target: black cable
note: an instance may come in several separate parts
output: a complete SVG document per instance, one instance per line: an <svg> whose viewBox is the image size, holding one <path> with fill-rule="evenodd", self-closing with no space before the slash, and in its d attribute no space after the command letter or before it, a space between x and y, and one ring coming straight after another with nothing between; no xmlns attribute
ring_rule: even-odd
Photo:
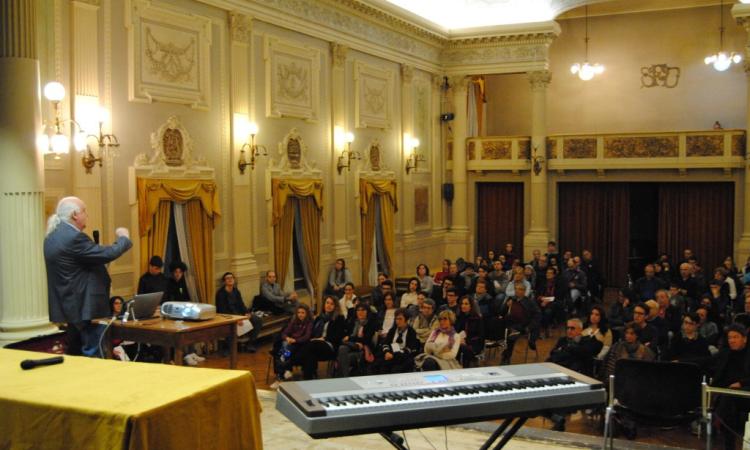
<svg viewBox="0 0 750 450"><path fill-rule="evenodd" d="M427 437L422 431L421 429L418 429L419 432L427 443L435 450L437 450L437 449L431 442Z"/></svg>
<svg viewBox="0 0 750 450"><path fill-rule="evenodd" d="M447 426L444 426L445 444L445 449L448 450L448 441L447 430Z"/></svg>
<svg viewBox="0 0 750 450"><path fill-rule="evenodd" d="M406 437L405 431L403 429L402 432L402 436L403 436L406 448L410 450L410 446Z"/></svg>

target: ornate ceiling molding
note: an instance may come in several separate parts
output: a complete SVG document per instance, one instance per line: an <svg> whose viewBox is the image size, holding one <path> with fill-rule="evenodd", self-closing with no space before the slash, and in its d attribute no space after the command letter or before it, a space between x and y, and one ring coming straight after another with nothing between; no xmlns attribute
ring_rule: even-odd
<svg viewBox="0 0 750 450"><path fill-rule="evenodd" d="M231 39L234 41L246 43L250 43L252 32L252 17L233 11L229 12L229 28Z"/></svg>

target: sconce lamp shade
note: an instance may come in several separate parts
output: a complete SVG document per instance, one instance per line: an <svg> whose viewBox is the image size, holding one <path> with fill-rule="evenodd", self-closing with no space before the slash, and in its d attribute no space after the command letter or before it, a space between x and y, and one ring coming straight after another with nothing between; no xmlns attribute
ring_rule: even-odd
<svg viewBox="0 0 750 450"><path fill-rule="evenodd" d="M44 90L43 90L45 98L53 102L58 102L65 98L65 88L61 83L57 82L50 82L45 85Z"/></svg>

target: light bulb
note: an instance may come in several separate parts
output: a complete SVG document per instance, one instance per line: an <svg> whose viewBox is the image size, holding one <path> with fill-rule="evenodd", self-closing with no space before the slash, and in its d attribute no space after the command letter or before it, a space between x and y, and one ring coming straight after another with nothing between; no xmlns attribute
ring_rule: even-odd
<svg viewBox="0 0 750 450"><path fill-rule="evenodd" d="M248 124L247 128L250 135L255 135L258 133L259 129L257 124L253 122L252 122Z"/></svg>
<svg viewBox="0 0 750 450"><path fill-rule="evenodd" d="M347 143L351 143L355 140L354 135L352 132L347 132L345 135L345 139Z"/></svg>
<svg viewBox="0 0 750 450"><path fill-rule="evenodd" d="M420 140L417 138L413 138L411 143L412 147L412 149L417 148L418 148L420 144Z"/></svg>
<svg viewBox="0 0 750 450"><path fill-rule="evenodd" d="M61 83L57 82L50 82L45 85L44 90L44 96L49 100L54 102L58 102L65 98L65 88Z"/></svg>
<svg viewBox="0 0 750 450"><path fill-rule="evenodd" d="M65 154L69 153L69 142L68 137L62 134L58 133L53 135L50 141L50 144L53 152L57 154Z"/></svg>
<svg viewBox="0 0 750 450"><path fill-rule="evenodd" d="M571 73L575 75L576 74L580 71L581 67L579 63L576 63L572 65L570 69Z"/></svg>
<svg viewBox="0 0 750 450"><path fill-rule="evenodd" d="M49 147L50 143L49 136L45 133L41 133L43 134L38 135L36 143L37 143L37 150L40 152L45 153L49 151Z"/></svg>
<svg viewBox="0 0 750 450"><path fill-rule="evenodd" d="M723 71L727 70L730 66L732 61L725 52L720 52L717 57L713 63L714 69L718 71Z"/></svg>
<svg viewBox="0 0 750 450"><path fill-rule="evenodd" d="M80 152L80 151L84 151L87 147L86 139L87 137L86 133L82 131L80 131L74 135L74 139L73 140L75 149Z"/></svg>
<svg viewBox="0 0 750 450"><path fill-rule="evenodd" d="M100 123L107 123L109 120L110 116L109 111L108 109L104 107L100 107L99 109L98 107L98 114L97 121Z"/></svg>
<svg viewBox="0 0 750 450"><path fill-rule="evenodd" d="M731 59L733 63L737 64L741 62L742 60L742 56L739 54L733 54Z"/></svg>
<svg viewBox="0 0 750 450"><path fill-rule="evenodd" d="M583 65L578 73L579 78L584 81L586 81L591 80L594 76L594 68L590 65L588 63L584 63L584 65Z"/></svg>

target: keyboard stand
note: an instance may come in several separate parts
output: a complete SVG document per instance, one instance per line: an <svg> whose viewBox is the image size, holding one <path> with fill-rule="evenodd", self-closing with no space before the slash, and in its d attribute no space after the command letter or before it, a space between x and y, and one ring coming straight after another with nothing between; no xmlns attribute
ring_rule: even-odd
<svg viewBox="0 0 750 450"><path fill-rule="evenodd" d="M500 436L501 438L494 450L502 449L525 423L529 417L511 417L504 420L501 424L492 434L488 439L480 448L480 450L488 450ZM387 431L378 433L394 447L399 450L408 450L404 445L404 439L394 431ZM510 429L508 430L509 425Z"/></svg>
<svg viewBox="0 0 750 450"><path fill-rule="evenodd" d="M488 450L498 438L502 435L502 437L498 443L494 448L495 450L502 449L525 423L528 419L528 417L511 417L504 420L500 426L499 426L482 446L479 450ZM510 430L507 430L513 421L516 421L510 428Z"/></svg>
<svg viewBox="0 0 750 450"><path fill-rule="evenodd" d="M409 450L404 445L404 439L393 431L387 431L383 432L378 433L392 445L397 449L402 450Z"/></svg>

